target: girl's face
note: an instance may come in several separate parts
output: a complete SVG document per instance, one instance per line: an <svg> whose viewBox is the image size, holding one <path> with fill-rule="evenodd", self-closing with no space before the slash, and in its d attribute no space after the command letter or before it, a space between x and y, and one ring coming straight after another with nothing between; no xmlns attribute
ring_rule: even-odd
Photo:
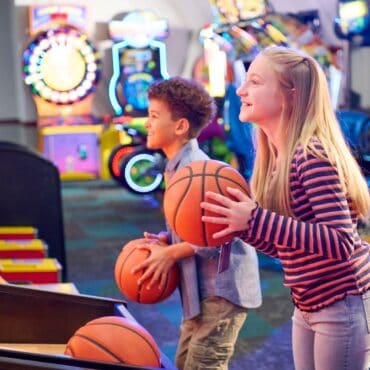
<svg viewBox="0 0 370 370"><path fill-rule="evenodd" d="M256 124L263 128L273 128L280 119L283 111L284 100L281 88L275 72L269 65L270 63L267 57L259 55L250 65L246 75L246 79L242 85L237 89L237 94L241 99L241 106L239 118L242 122L251 122Z"/></svg>

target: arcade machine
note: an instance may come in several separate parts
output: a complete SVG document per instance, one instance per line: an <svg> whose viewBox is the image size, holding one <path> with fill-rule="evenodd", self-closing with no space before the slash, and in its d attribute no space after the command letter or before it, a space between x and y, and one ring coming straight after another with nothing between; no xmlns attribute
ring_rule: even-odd
<svg viewBox="0 0 370 370"><path fill-rule="evenodd" d="M131 117L145 117L147 113L148 102L146 93L149 86L153 81L160 79L165 79L169 77L167 70L166 59L166 47L163 41L168 37L168 25L167 21L158 17L152 11L133 11L124 16L122 20L112 20L109 25L110 36L114 42L112 49L113 73L109 85L109 98L116 116L127 115Z"/></svg>
<svg viewBox="0 0 370 370"><path fill-rule="evenodd" d="M29 7L30 34L32 38L23 55L23 75L25 84L29 86L36 106L38 118L37 123L39 138L39 149L42 154L56 164L62 180L75 179L91 179L99 176L100 164L99 136L102 128L99 120L92 116L92 108L93 94L100 77L101 65L97 51L85 34L87 23L87 10L85 6L71 5L38 5Z"/></svg>
<svg viewBox="0 0 370 370"><path fill-rule="evenodd" d="M48 290L42 289L38 286L24 287L13 284L0 284L1 314L0 322L2 329L0 333L0 368L10 370L28 370L44 369L65 370L87 370L91 369L110 370L116 369L127 370L177 370L164 353L160 352L160 366L156 367L133 365L116 361L107 360L103 353L100 361L69 356L65 355L66 344L78 329L90 321L99 318L116 316L137 323L134 317L128 309L125 301L107 298L84 295L75 291L55 290ZM128 349L132 345L129 338L124 338Z"/></svg>
<svg viewBox="0 0 370 370"><path fill-rule="evenodd" d="M236 156L239 170L246 178L250 178L254 155L251 132L253 127L241 123L238 118L239 106L239 100L236 94L236 89L244 78L246 69L245 65L251 60L258 51L258 41L241 27L241 19L254 19L266 13L266 1L228 1L210 0L210 4L215 23L205 26L200 32L200 40L203 45L204 54L196 63L193 70L193 77L204 83L209 92L219 103L219 120L226 133L226 143ZM266 44L271 40L267 39Z"/></svg>
<svg viewBox="0 0 370 370"><path fill-rule="evenodd" d="M225 128L228 132L229 146L237 155L239 164L247 179L251 173L254 157L252 139L252 125L243 124L238 120L239 100L235 91L242 81L251 61L262 48L273 45L281 45L290 46L302 49L314 57L322 66L329 80L333 105L337 106L342 73L335 53L323 42L318 33L313 30L309 24L305 23L297 16L272 12L267 1L263 0L247 1L226 1L210 0L211 7L215 22L201 30L200 37L204 47L204 54L209 53L210 45L219 52L224 53L231 64L233 74L231 84L225 78L224 112ZM214 63L215 58L207 58L209 78L212 82L212 73L218 76L225 76L225 72L220 69L221 63Z"/></svg>
<svg viewBox="0 0 370 370"><path fill-rule="evenodd" d="M370 46L370 4L369 0L338 0L337 11L338 15L334 21L334 29L336 34L340 39L347 40L349 45L348 56L348 65L351 65L351 49L356 48ZM339 118L344 124L346 135L352 145L355 149L359 163L370 187L370 118L368 114L364 112L353 110L350 97L348 97L350 110L343 110L338 113ZM348 84L351 87L351 77L349 73Z"/></svg>
<svg viewBox="0 0 370 370"><path fill-rule="evenodd" d="M120 19L113 19L109 24L109 30L110 36L114 43L112 49L113 72L109 84L109 98L115 114L111 127L104 132L101 142L102 157L107 159L109 172L114 179L118 180L121 173L121 164L124 157L133 152L139 141L143 145L143 136L145 141L145 131L144 124L146 119L148 103L147 96L147 90L152 81L170 78L167 71L166 47L164 40L169 36L168 23L165 19L159 18L154 12L145 10L129 12ZM112 149L112 140L105 140L106 136L115 139L116 146Z"/></svg>

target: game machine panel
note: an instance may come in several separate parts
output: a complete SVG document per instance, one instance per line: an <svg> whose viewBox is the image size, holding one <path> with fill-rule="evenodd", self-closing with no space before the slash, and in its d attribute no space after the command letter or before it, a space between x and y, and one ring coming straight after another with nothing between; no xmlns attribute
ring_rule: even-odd
<svg viewBox="0 0 370 370"><path fill-rule="evenodd" d="M152 81L169 78L166 61L166 46L163 41L168 37L168 24L166 20L159 17L151 11L134 11L125 15L122 20L112 20L109 24L109 30L110 36L114 43L112 49L113 74L109 83L109 98L116 116L127 115L133 117L145 117L147 113L148 102L147 97L147 90Z"/></svg>
<svg viewBox="0 0 370 370"><path fill-rule="evenodd" d="M0 324L2 328L0 335L0 368L9 370L44 369L76 370L91 369L110 370L114 369L129 370L139 369L156 370L152 367L133 365L101 360L97 361L82 359L65 355L66 345L76 331L87 323L97 318L114 316L121 317L136 323L134 316L128 310L125 301L114 299L78 294L78 291L48 290L35 286L26 287L10 284L0 284ZM175 370L174 366L164 353L160 352L160 366L157 370L162 369Z"/></svg>
<svg viewBox="0 0 370 370"><path fill-rule="evenodd" d="M356 48L370 46L370 0L339 0L337 6L337 16L334 21L334 29L337 36L341 39L348 41L348 60L347 64L351 65L351 52L352 48ZM346 138L355 148L355 154L357 158L370 187L370 117L368 113L350 109L348 110L341 110L337 112L340 121L347 130ZM349 79L348 83L351 87L351 76L349 73Z"/></svg>
<svg viewBox="0 0 370 370"><path fill-rule="evenodd" d="M339 0L337 6L337 16L334 21L334 29L337 36L341 39L348 40L352 45L359 46L370 46L370 4L369 0Z"/></svg>
<svg viewBox="0 0 370 370"><path fill-rule="evenodd" d="M200 32L200 41L203 46L203 54L197 61L193 70L193 77L202 82L212 96L214 96L219 106L218 122L223 128L226 137L225 144L234 155L235 166L248 178L251 171L253 154L251 136L251 127L240 122L238 118L239 106L239 99L236 95L235 91L245 77L245 68L243 62L252 60L260 49L256 38L242 28L244 19L254 19L266 13L267 6L265 1L255 1L209 0L214 22L204 27ZM266 44L272 44L271 40L266 40Z"/></svg>
<svg viewBox="0 0 370 370"><path fill-rule="evenodd" d="M272 26L276 30L280 31L286 38L287 45L304 51L313 57L321 66L324 71L328 81L332 103L336 110L340 103L340 89L342 88L343 76L343 62L342 58L343 52L340 47L328 45L320 35L320 24L319 13L315 11L292 14L270 13L258 21L261 23Z"/></svg>
<svg viewBox="0 0 370 370"><path fill-rule="evenodd" d="M169 78L167 67L166 46L164 41L169 35L168 22L151 11L145 10L129 12L122 17L118 16L109 23L109 30L110 36L113 41L112 52L113 73L109 83L109 98L115 114L111 125L105 130L101 141L102 155L109 171L112 177L117 180L120 175L120 165L126 155L132 153L138 141L143 143L142 134L146 131L144 127L147 115L148 102L147 95L148 88L153 81ZM112 140L105 140L105 138L117 137L117 134L121 136L119 143L115 142L116 146L112 146Z"/></svg>
<svg viewBox="0 0 370 370"><path fill-rule="evenodd" d="M88 179L98 177L100 168L99 136L102 129L101 121L92 115L92 108L93 96L100 77L101 63L96 49L85 33L87 24L87 10L85 6L65 5L41 5L29 7L30 31L32 39L24 51L23 58L23 75L25 84L29 86L36 106L37 114L37 125L39 133L39 149L42 154L57 165L62 179Z"/></svg>

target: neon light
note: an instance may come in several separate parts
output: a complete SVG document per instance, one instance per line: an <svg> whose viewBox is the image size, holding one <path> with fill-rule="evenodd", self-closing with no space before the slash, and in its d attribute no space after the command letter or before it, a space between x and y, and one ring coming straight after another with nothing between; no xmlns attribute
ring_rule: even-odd
<svg viewBox="0 0 370 370"><path fill-rule="evenodd" d="M71 104L77 100L81 100L94 90L100 76L100 61L97 53L86 37L77 30L68 26L46 31L38 35L24 52L23 61L24 80L26 84L30 86L32 93L37 94L44 99L59 104ZM52 90L44 90L45 86ZM59 94L65 92L67 94Z"/></svg>
<svg viewBox="0 0 370 370"><path fill-rule="evenodd" d="M140 186L135 183L132 179L130 175L132 169L134 165L140 161L148 161L154 164L157 162L156 158L152 155L147 153L143 153L134 156L128 161L126 167L125 165L124 177L128 185L137 192L144 193L150 192L154 190L161 184L163 177L162 173L157 173L153 182L146 186Z"/></svg>
<svg viewBox="0 0 370 370"><path fill-rule="evenodd" d="M112 55L113 69L113 73L111 79L109 83L108 91L109 99L111 103L116 115L122 115L122 108L120 105L115 92L117 83L119 79L121 70L120 69L119 59L120 60L119 50L127 46L127 41L124 40L112 46Z"/></svg>
<svg viewBox="0 0 370 370"><path fill-rule="evenodd" d="M150 44L159 49L160 61L160 66L161 76L165 79L169 79L170 77L167 71L167 66L166 51L166 47L164 43L159 41L153 40L150 43Z"/></svg>

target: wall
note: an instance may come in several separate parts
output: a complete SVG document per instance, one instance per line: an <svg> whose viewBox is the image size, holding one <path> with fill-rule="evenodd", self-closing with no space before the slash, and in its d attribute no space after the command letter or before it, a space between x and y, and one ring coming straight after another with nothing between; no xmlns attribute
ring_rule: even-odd
<svg viewBox="0 0 370 370"><path fill-rule="evenodd" d="M17 109L16 88L14 80L15 74L19 72L14 64L15 54L15 34L14 9L12 0L4 0L1 2L0 23L0 61L1 65L0 72L0 120L13 119L17 117Z"/></svg>
<svg viewBox="0 0 370 370"><path fill-rule="evenodd" d="M92 40L102 56L104 68L103 75L94 98L94 114L99 115L113 112L107 97L107 88L111 73L111 42L108 36L107 22L117 14L136 9L154 9L156 13L169 21L170 36L166 43L168 50L169 71L170 75L181 74L185 76L190 76L192 66L195 59L202 50L198 40L199 29L207 23L212 22L212 15L208 0L157 0L153 8L153 0L137 0L133 1L115 0L93 0L84 2L89 7L90 22L88 28L88 36ZM21 77L22 59L22 53L30 39L28 32L28 6L32 4L60 4L60 1L32 0L2 0L2 10L0 14L0 39L1 53L0 86L7 86L7 89L0 89L0 120L15 118L23 122L35 121L36 117L36 111L28 87L24 85ZM279 12L293 12L318 8L322 19L322 35L329 44L337 44L341 42L335 37L333 30L333 18L336 13L336 0L328 0L324 1L316 0L273 0L269 3ZM363 94L362 90L366 84L359 85L357 81L364 81L363 75L355 75L352 79L359 94ZM367 55L369 51L365 50L353 56L356 60L351 63L356 66L356 61L364 60L363 54ZM370 100L364 89L365 97L362 103L364 107L370 106ZM2 52L5 48L13 51L9 54ZM62 3L75 3L71 0L63 0Z"/></svg>

